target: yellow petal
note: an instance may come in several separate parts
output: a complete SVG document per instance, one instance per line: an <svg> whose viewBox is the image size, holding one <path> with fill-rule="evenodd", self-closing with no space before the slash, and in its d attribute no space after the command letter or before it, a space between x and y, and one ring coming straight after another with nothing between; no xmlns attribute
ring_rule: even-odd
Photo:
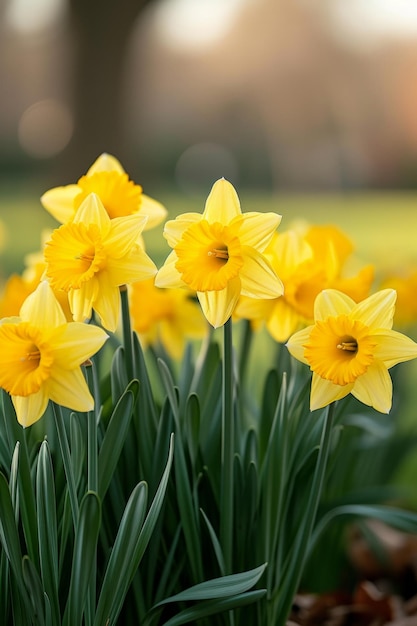
<svg viewBox="0 0 417 626"><path fill-rule="evenodd" d="M223 178L215 182L207 199L204 211L202 218L211 223L218 222L225 225L232 221L237 216L241 214L240 202L237 194L232 184Z"/></svg>
<svg viewBox="0 0 417 626"><path fill-rule="evenodd" d="M159 270L156 275L155 280L155 286L162 288L175 288L184 287L185 285L184 281L181 279L181 275L176 268L176 264L178 260L177 254L173 251L167 258L163 266Z"/></svg>
<svg viewBox="0 0 417 626"><path fill-rule="evenodd" d="M106 153L102 153L90 167L86 175L89 176L94 174L98 172L116 171L121 174L125 173L125 171L118 159L111 155Z"/></svg>
<svg viewBox="0 0 417 626"><path fill-rule="evenodd" d="M302 329L291 336L287 342L286 345L291 355L303 363L310 365L304 356L304 346L309 342L310 334L314 326L309 326Z"/></svg>
<svg viewBox="0 0 417 626"><path fill-rule="evenodd" d="M392 403L392 381L385 365L380 361L374 361L369 367L366 373L356 379L352 390L352 394L363 403L370 406L383 413L389 413Z"/></svg>
<svg viewBox="0 0 417 626"><path fill-rule="evenodd" d="M74 321L81 322L85 322L91 318L93 306L98 294L99 288L99 284L97 278L94 278L84 283L83 283L79 289L73 289L68 292L68 297L70 309L73 316Z"/></svg>
<svg viewBox="0 0 417 626"><path fill-rule="evenodd" d="M108 335L100 328L96 326L76 322L72 322L67 324L59 336L59 341L53 344L54 356L54 364L60 367L68 369L72 369L80 365L99 350L108 338ZM51 342L54 340L52 336Z"/></svg>
<svg viewBox="0 0 417 626"><path fill-rule="evenodd" d="M103 274L99 280L99 289L96 297L93 303L93 307L100 318L101 323L104 328L112 332L116 331L119 321L121 309L121 304L120 289L116 286L110 284L108 274Z"/></svg>
<svg viewBox="0 0 417 626"><path fill-rule="evenodd" d="M186 230L193 224L200 221L202 218L201 214L197 213L193 213L189 212L191 213L186 213L179 216L174 220L167 221L164 227L164 235L169 245L173 248L177 245L181 238L185 230Z"/></svg>
<svg viewBox="0 0 417 626"><path fill-rule="evenodd" d="M232 315L238 301L240 294L240 281L238 277L229 281L226 288L218 291L214 291L198 292L197 295L204 314L209 323L215 328L222 326Z"/></svg>
<svg viewBox="0 0 417 626"><path fill-rule="evenodd" d="M274 267L279 268L280 274L285 282L285 277L292 276L299 266L312 258L312 249L298 232L294 230L290 230L278 235L274 238L272 247L269 249L274 260Z"/></svg>
<svg viewBox="0 0 417 626"><path fill-rule="evenodd" d="M239 276L241 280L241 291L242 295L256 298L276 298L282 295L284 291L284 287L281 281L264 255L263 255L254 248L246 247L242 249L243 261L243 265L239 272Z"/></svg>
<svg viewBox="0 0 417 626"><path fill-rule="evenodd" d="M26 397L20 396L12 396L12 401L15 409L18 422L24 427L28 427L40 419L43 415L47 407L49 398L44 389L43 386L39 391Z"/></svg>
<svg viewBox="0 0 417 626"><path fill-rule="evenodd" d="M339 291L332 289L325 289L317 295L314 305L314 316L315 320L324 320L328 317L335 317L341 315L349 315L356 303L347 295Z"/></svg>
<svg viewBox="0 0 417 626"><path fill-rule="evenodd" d="M111 228L111 220L98 195L94 193L90 193L84 200L79 207L73 219L74 223L95 224L97 225L100 231L102 239L105 239Z"/></svg>
<svg viewBox="0 0 417 626"><path fill-rule="evenodd" d="M374 350L374 355L376 359L383 361L386 367L390 368L398 363L417 358L417 344L407 336L394 330L387 330L383 332L370 333L371 339L376 341L376 346Z"/></svg>
<svg viewBox="0 0 417 626"><path fill-rule="evenodd" d="M241 296L234 313L238 318L242 319L266 321L274 314L275 307L280 300L281 299L260 299Z"/></svg>
<svg viewBox="0 0 417 626"><path fill-rule="evenodd" d="M137 242L140 235L147 221L147 216L132 215L112 219L110 229L105 238L103 243L109 256L114 258L121 257L129 253Z"/></svg>
<svg viewBox="0 0 417 626"><path fill-rule="evenodd" d="M73 410L84 412L94 409L94 401L80 367L77 368L70 370L55 368L52 375L45 384L50 399L60 405Z"/></svg>
<svg viewBox="0 0 417 626"><path fill-rule="evenodd" d="M144 215L148 216L148 221L146 222L145 229L146 230L153 228L162 222L165 218L167 214L167 210L161 203L150 197L142 193L141 202L141 211Z"/></svg>
<svg viewBox="0 0 417 626"><path fill-rule="evenodd" d="M348 395L352 390L354 384L348 384L343 386L334 384L332 382L322 378L313 372L312 381L310 401L310 410L312 411L327 406L327 405Z"/></svg>
<svg viewBox="0 0 417 626"><path fill-rule="evenodd" d="M109 284L115 286L119 286L123 284L128 284L146 279L155 276L157 269L154 263L146 253L141 248L137 247L132 253L121 258L108 258L106 270L103 274L108 274Z"/></svg>
<svg viewBox="0 0 417 626"><path fill-rule="evenodd" d="M62 223L68 222L73 218L75 213L74 202L75 197L80 193L80 188L74 184L62 186L53 188L44 193L41 198L41 202L45 209L57 220Z"/></svg>
<svg viewBox="0 0 417 626"><path fill-rule="evenodd" d="M23 321L28 321L34 326L42 328L51 328L59 326L66 323L66 319L62 309L51 288L47 281L42 281L33 293L28 296L22 305L20 311L20 316Z"/></svg>
<svg viewBox="0 0 417 626"><path fill-rule="evenodd" d="M235 221L239 223L238 236L242 245L250 246L256 248L262 253L270 242L277 228L281 221L281 216L271 212L267 213L247 212Z"/></svg>
<svg viewBox="0 0 417 626"><path fill-rule="evenodd" d="M290 336L297 331L301 324L302 319L298 313L293 308L287 304L283 298L279 298L274 301L274 309L272 314L267 321L267 328L269 332L275 340L281 343L287 341Z"/></svg>
<svg viewBox="0 0 417 626"><path fill-rule="evenodd" d="M385 289L377 292L361 302L354 306L351 312L352 316L361 321L366 325L372 328L384 328L391 329L395 310L395 304L397 295L395 290L391 289Z"/></svg>

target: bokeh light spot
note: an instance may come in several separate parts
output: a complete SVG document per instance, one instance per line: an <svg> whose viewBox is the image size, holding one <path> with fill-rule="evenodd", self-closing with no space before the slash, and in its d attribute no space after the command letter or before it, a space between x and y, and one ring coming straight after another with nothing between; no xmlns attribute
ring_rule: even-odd
<svg viewBox="0 0 417 626"><path fill-rule="evenodd" d="M73 132L73 123L72 116L68 108L62 103L54 99L46 99L35 103L25 110L20 119L18 127L18 138L21 146L26 153L31 156L37 158L49 158L58 154L66 147L70 140Z"/></svg>

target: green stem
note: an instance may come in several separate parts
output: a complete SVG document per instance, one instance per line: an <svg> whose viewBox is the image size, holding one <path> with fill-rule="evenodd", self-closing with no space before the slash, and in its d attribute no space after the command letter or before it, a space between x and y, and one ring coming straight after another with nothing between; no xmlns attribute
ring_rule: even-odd
<svg viewBox="0 0 417 626"><path fill-rule="evenodd" d="M241 349L239 359L239 380L240 386L243 386L247 371L247 367L249 363L249 356L253 337L253 333L251 323L249 320L243 320L243 336L241 344Z"/></svg>
<svg viewBox="0 0 417 626"><path fill-rule="evenodd" d="M120 288L121 299L122 317L122 322L123 342L125 354L125 362L127 375L130 382L134 377L134 369L133 346L132 334L130 316L128 296L127 285L122 285Z"/></svg>
<svg viewBox="0 0 417 626"><path fill-rule="evenodd" d="M234 503L234 478L233 474L234 456L234 430L233 397L234 384L233 377L233 358L232 325L231 318L224 324L224 345L222 391L222 439L220 513L220 539L223 551L226 575L232 573L232 558Z"/></svg>
<svg viewBox="0 0 417 626"><path fill-rule="evenodd" d="M53 411L62 458L66 478L74 526L74 529L77 524L79 512L79 507L77 495L75 479L71 462L70 450L61 407L53 402L52 403Z"/></svg>

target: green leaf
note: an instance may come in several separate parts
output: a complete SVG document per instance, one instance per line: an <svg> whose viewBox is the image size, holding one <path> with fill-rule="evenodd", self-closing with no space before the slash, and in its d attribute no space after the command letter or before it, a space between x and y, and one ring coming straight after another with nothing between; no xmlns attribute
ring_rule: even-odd
<svg viewBox="0 0 417 626"><path fill-rule="evenodd" d="M44 625L45 623L44 596L42 585L39 575L34 565L27 555L23 557L22 566L23 578L29 593L33 608L33 617L36 623Z"/></svg>
<svg viewBox="0 0 417 626"><path fill-rule="evenodd" d="M227 597L244 593L254 586L258 582L265 570L267 565L266 563L251 570L235 574L215 578L193 586L175 595L165 599L157 604L155 608L171 602L196 601Z"/></svg>
<svg viewBox="0 0 417 626"><path fill-rule="evenodd" d="M93 492L87 492L81 502L75 536L75 542L73 552L73 558L69 594L63 622L68 626L77 626L82 624L82 616L92 569L96 561L96 551L101 519L101 503L97 494Z"/></svg>
<svg viewBox="0 0 417 626"><path fill-rule="evenodd" d="M25 587L23 583L22 560L22 555L20 546L18 530L16 524L8 485L4 475L0 472L0 540L6 555L8 559L23 603L30 612L31 606L30 601Z"/></svg>
<svg viewBox="0 0 417 626"><path fill-rule="evenodd" d="M183 624L194 623L198 620L209 616L241 607L255 602L267 594L265 589L261 589L239 595L210 601L202 602L195 606L185 609L175 616L167 621L161 626L180 626Z"/></svg>
<svg viewBox="0 0 417 626"><path fill-rule="evenodd" d="M43 441L38 456L36 483L37 488L36 492L37 500L38 534L41 574L44 588L49 600L51 613L53 617L53 623L58 626L60 622L60 616L58 594L58 548L56 506L54 477L48 441Z"/></svg>
<svg viewBox="0 0 417 626"><path fill-rule="evenodd" d="M145 519L147 500L147 485L143 482L139 483L133 491L126 506L109 560L102 586L94 622L94 626L107 626L114 624L121 609L127 592L155 528L164 499L172 463L173 455L173 436L172 434L168 460L160 484Z"/></svg>
<svg viewBox="0 0 417 626"><path fill-rule="evenodd" d="M133 380L128 386L116 405L111 417L104 437L100 447L98 459L98 492L101 499L103 499L114 473L129 430L134 405L139 389L139 381Z"/></svg>

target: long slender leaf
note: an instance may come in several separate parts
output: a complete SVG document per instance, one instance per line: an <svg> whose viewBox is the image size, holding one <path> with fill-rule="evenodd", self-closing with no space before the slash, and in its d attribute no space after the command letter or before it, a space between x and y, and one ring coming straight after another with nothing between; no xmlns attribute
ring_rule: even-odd
<svg viewBox="0 0 417 626"><path fill-rule="evenodd" d="M57 626L61 623L58 595L58 546L55 489L53 469L48 442L44 441L41 446L38 456L38 461L36 481L37 488L36 493L37 499L38 533L41 574L44 588L50 603L50 610L53 617L53 623Z"/></svg>
<svg viewBox="0 0 417 626"><path fill-rule="evenodd" d="M92 569L96 558L96 551L101 519L101 503L97 494L93 492L87 492L81 503L76 531L69 594L63 622L68 626L76 626L81 625L83 611Z"/></svg>
<svg viewBox="0 0 417 626"><path fill-rule="evenodd" d="M34 565L28 556L24 556L22 564L23 578L29 593L33 608L33 617L35 622L43 626L45 623L45 612L44 603L45 599L41 581L38 573Z"/></svg>
<svg viewBox="0 0 417 626"><path fill-rule="evenodd" d="M145 551L157 522L163 503L170 473L173 457L173 436L172 434L168 460L161 481L145 519L147 500L147 488L146 483L139 483L132 492L121 521L115 543L107 567L99 599L94 626L109 626L114 624L122 607L125 596Z"/></svg>
<svg viewBox="0 0 417 626"><path fill-rule="evenodd" d="M117 464L129 429L134 405L139 389L139 381L133 380L128 386L116 405L111 417L103 440L100 447L98 462L99 480L98 492L101 499L103 499L115 470Z"/></svg>
<svg viewBox="0 0 417 626"><path fill-rule="evenodd" d="M194 623L199 619L223 612L228 611L254 603L266 595L266 589L261 589L245 593L235 596L202 602L194 606L183 610L174 617L165 622L162 626L180 626L189 623Z"/></svg>

